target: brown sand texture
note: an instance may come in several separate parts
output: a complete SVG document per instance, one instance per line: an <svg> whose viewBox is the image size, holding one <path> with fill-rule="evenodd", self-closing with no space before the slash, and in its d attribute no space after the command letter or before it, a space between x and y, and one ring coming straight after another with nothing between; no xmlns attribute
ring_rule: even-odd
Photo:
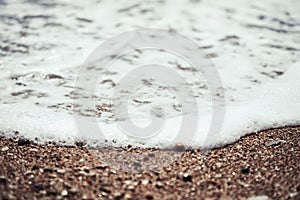
<svg viewBox="0 0 300 200"><path fill-rule="evenodd" d="M169 155L178 155L173 151L165 151L153 149L146 149L120 148L95 150L96 153L79 144L72 147L66 147L54 145L38 145L24 139L0 137L0 199L160 199L249 199L300 199L300 127L289 127L279 129L269 130L258 133L254 133L242 138L235 143L222 148L210 150L189 150L175 157ZM175 158L172 162L160 168L151 168L143 169L141 163L146 162L150 163L153 159L164 162L167 157ZM128 169L134 169L134 171L115 169L113 164L119 155L126 156L133 159L124 161L122 165ZM140 155L137 160L135 155Z"/></svg>

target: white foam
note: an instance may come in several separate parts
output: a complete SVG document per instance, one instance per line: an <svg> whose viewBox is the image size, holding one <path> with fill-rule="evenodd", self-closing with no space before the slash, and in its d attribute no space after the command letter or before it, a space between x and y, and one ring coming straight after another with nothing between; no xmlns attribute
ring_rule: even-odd
<svg viewBox="0 0 300 200"><path fill-rule="evenodd" d="M138 139L124 134L117 125L118 121L111 112L102 112L97 124L87 116L88 112L80 109L80 118L86 126L86 133L78 132L72 111L73 94L76 77L80 66L90 52L104 41L114 35L140 27L171 28L192 38L205 50L218 70L225 86L226 98L226 113L221 132L211 137L207 137L211 119L211 109L209 91L204 87L200 87L206 82L196 74L176 68L176 63L187 66L185 62L171 55L160 52L145 52L137 58L134 52L127 56L125 60L119 60L109 69L111 73L104 75L107 79L117 83L128 71L141 64L153 63L165 65L174 70L187 80L197 97L200 113L184 113L190 117L197 119L200 123L197 133L190 136L194 139L186 144L194 148L202 147L221 146L235 141L244 135L266 129L300 124L300 93L299 89L300 59L299 47L300 23L297 10L298 4L292 1L278 2L274 0L253 3L246 1L229 0L225 3L208 1L192 2L179 2L167 1L163 4L150 1L143 4L125 1L114 3L110 1L93 2L67 1L48 7L27 2L22 4L18 1L11 1L5 5L1 5L0 24L2 28L0 46L9 46L9 52L1 51L2 55L0 59L1 96L0 105L0 130L6 136L12 136L16 130L22 136L32 139L38 138L41 143L51 140L64 144L72 144L79 139L86 139L91 145L95 139L108 140L104 145L154 147L162 148L174 145L177 132L183 116L179 108L173 109L172 106L179 104L169 90L157 90L145 87L132 96L139 101L151 101L151 103L130 103L130 115L135 124L149 124L149 112L152 106L161 106L167 117L162 131L154 137L146 139ZM109 83L101 84L97 91L97 105L105 105L114 88ZM49 74L61 75L64 79L46 79ZM20 31L24 31L24 23L28 23L27 35L20 37ZM19 53L11 50L27 50L22 45L28 45L29 53ZM126 12L117 11L133 5L139 5ZM100 137L99 129L94 127L100 127L104 137ZM155 115L159 115L160 110L156 108ZM30 18L30 14L38 16ZM89 22L80 18L88 18ZM104 73L101 68L98 73ZM146 14L140 11L147 10Z"/></svg>

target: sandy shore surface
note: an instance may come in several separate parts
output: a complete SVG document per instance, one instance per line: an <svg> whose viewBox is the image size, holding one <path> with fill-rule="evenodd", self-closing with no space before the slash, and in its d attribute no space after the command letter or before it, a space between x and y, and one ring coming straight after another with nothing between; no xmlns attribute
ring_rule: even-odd
<svg viewBox="0 0 300 200"><path fill-rule="evenodd" d="M75 147L68 147L37 145L22 139L12 139L0 138L0 199L135 199L246 199L252 197L259 199L300 199L300 127L289 127L280 129L270 130L259 133L252 134L241 139L237 142L222 148L209 151L202 151L196 150L184 152L181 156L172 163L160 169L153 169L149 171L140 170L139 173L132 173L115 169L105 161L103 157L98 157L89 150L79 144ZM112 160L120 153L128 155L140 154L144 156L144 160L158 159L160 155L172 154L171 151L164 152L159 150L149 149L144 150L128 148L124 149L105 150L98 152L103 156ZM133 162L127 162L129 167L138 168L141 161Z"/></svg>

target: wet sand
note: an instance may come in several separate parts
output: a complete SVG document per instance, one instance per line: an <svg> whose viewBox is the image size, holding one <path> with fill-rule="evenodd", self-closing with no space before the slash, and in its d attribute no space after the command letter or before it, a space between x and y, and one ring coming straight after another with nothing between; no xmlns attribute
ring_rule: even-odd
<svg viewBox="0 0 300 200"><path fill-rule="evenodd" d="M177 159L169 165L165 166L161 169L154 168L149 171L136 170L140 173L132 173L113 169L109 163L103 161L109 157L113 161L116 156L121 153L133 158L136 154L143 155L144 161L148 161L154 158L162 161L166 158L159 159L160 155L172 154L173 152L150 149L134 149L130 148L99 151L102 156L98 157L89 150L79 144L75 147L64 147L52 145L37 145L25 140L0 138L0 199L128 199L245 199L259 196L263 199L268 197L272 199L300 199L300 126L284 128L264 131L260 133L255 133L242 138L235 143L222 148L209 151L199 150L186 151ZM127 167L138 168L141 161L135 162L130 160Z"/></svg>

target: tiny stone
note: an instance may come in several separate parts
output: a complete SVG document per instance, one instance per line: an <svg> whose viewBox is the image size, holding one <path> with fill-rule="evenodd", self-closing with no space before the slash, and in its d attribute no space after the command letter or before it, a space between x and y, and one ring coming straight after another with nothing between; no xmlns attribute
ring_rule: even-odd
<svg viewBox="0 0 300 200"><path fill-rule="evenodd" d="M59 194L55 191L51 190L46 190L48 196L49 195L57 195Z"/></svg>
<svg viewBox="0 0 300 200"><path fill-rule="evenodd" d="M113 194L115 198L115 200L121 200L122 198L122 194L120 192L116 192Z"/></svg>
<svg viewBox="0 0 300 200"><path fill-rule="evenodd" d="M180 143L177 143L174 148L175 148L176 151L184 151L185 149L185 148L184 144Z"/></svg>
<svg viewBox="0 0 300 200"><path fill-rule="evenodd" d="M267 147L271 146L275 146L280 145L281 141L279 140L275 140L277 141L272 141L266 144L266 146L269 146Z"/></svg>
<svg viewBox="0 0 300 200"><path fill-rule="evenodd" d="M26 139L22 138L21 137L18 141L18 146L20 146L29 145L30 143L30 141Z"/></svg>
<svg viewBox="0 0 300 200"><path fill-rule="evenodd" d="M139 162L135 162L134 161L133 166L137 167L141 167L141 164Z"/></svg>
<svg viewBox="0 0 300 200"><path fill-rule="evenodd" d="M250 170L250 167L242 167L241 172L244 174L248 174Z"/></svg>
<svg viewBox="0 0 300 200"><path fill-rule="evenodd" d="M149 181L147 180L143 180L140 182L144 185L148 184Z"/></svg>
<svg viewBox="0 0 300 200"><path fill-rule="evenodd" d="M130 190L134 190L134 186L133 185L129 185L128 188Z"/></svg>
<svg viewBox="0 0 300 200"><path fill-rule="evenodd" d="M65 170L63 169L57 169L57 172L61 174L64 174L65 172Z"/></svg>
<svg viewBox="0 0 300 200"><path fill-rule="evenodd" d="M124 195L124 199L131 199L131 195L128 193L127 193Z"/></svg>
<svg viewBox="0 0 300 200"><path fill-rule="evenodd" d="M44 188L43 184L41 183L33 183L32 186L33 187L38 190L43 190Z"/></svg>
<svg viewBox="0 0 300 200"><path fill-rule="evenodd" d="M144 161L146 162L150 160L149 157L145 156L143 159L143 161Z"/></svg>
<svg viewBox="0 0 300 200"><path fill-rule="evenodd" d="M151 157L155 157L155 154L153 153L149 153L148 156Z"/></svg>
<svg viewBox="0 0 300 200"><path fill-rule="evenodd" d="M126 180L125 179L124 184L128 185L132 183L131 182L130 180Z"/></svg>
<svg viewBox="0 0 300 200"><path fill-rule="evenodd" d="M101 164L103 165L99 165L94 168L98 169L104 169L109 167L105 164Z"/></svg>
<svg viewBox="0 0 300 200"><path fill-rule="evenodd" d="M145 199L150 200L154 199L154 197L152 193L148 192L146 192L144 196L145 196Z"/></svg>
<svg viewBox="0 0 300 200"><path fill-rule="evenodd" d="M62 196L67 196L68 195L68 191L67 190L63 190L61 193Z"/></svg>
<svg viewBox="0 0 300 200"><path fill-rule="evenodd" d="M8 150L10 149L6 146L1 149L2 151L3 152Z"/></svg>
<svg viewBox="0 0 300 200"><path fill-rule="evenodd" d="M109 195L105 192L101 192L101 194L99 194L99 197L104 197Z"/></svg>
<svg viewBox="0 0 300 200"><path fill-rule="evenodd" d="M38 152L38 149L32 148L28 151L33 152Z"/></svg>
<svg viewBox="0 0 300 200"><path fill-rule="evenodd" d="M60 161L61 160L61 156L55 156L57 155L53 156L50 158L54 161Z"/></svg>
<svg viewBox="0 0 300 200"><path fill-rule="evenodd" d="M178 178L185 182L192 182L192 176L187 173L180 172L178 175Z"/></svg>
<svg viewBox="0 0 300 200"><path fill-rule="evenodd" d="M38 193L45 195L47 192L44 190L42 190Z"/></svg>
<svg viewBox="0 0 300 200"><path fill-rule="evenodd" d="M184 174L183 175L183 181L188 182L192 182L192 176L186 173Z"/></svg>
<svg viewBox="0 0 300 200"><path fill-rule="evenodd" d="M82 147L86 144L82 141L75 141L75 145L79 147Z"/></svg>
<svg viewBox="0 0 300 200"><path fill-rule="evenodd" d="M45 168L44 167L43 172L50 173L54 172L53 171L53 169L51 168Z"/></svg>
<svg viewBox="0 0 300 200"><path fill-rule="evenodd" d="M79 191L78 190L77 188L71 188L70 193L75 194Z"/></svg>
<svg viewBox="0 0 300 200"><path fill-rule="evenodd" d="M159 187L157 188L163 187L163 184L159 181L156 182L156 187Z"/></svg>
<svg viewBox="0 0 300 200"><path fill-rule="evenodd" d="M102 187L101 186L100 191L103 191L105 193L111 193L111 189L108 187Z"/></svg>
<svg viewBox="0 0 300 200"><path fill-rule="evenodd" d="M267 196L254 196L256 197L251 197L247 199L249 200L269 200L269 197Z"/></svg>
<svg viewBox="0 0 300 200"><path fill-rule="evenodd" d="M289 196L291 198L298 197L296 196L300 197L300 194L299 196L298 192L294 192L296 193L290 193Z"/></svg>
<svg viewBox="0 0 300 200"><path fill-rule="evenodd" d="M48 79L63 79L63 77L59 75L53 74L47 74L45 78Z"/></svg>
<svg viewBox="0 0 300 200"><path fill-rule="evenodd" d="M8 181L4 176L0 176L0 184L6 184Z"/></svg>

